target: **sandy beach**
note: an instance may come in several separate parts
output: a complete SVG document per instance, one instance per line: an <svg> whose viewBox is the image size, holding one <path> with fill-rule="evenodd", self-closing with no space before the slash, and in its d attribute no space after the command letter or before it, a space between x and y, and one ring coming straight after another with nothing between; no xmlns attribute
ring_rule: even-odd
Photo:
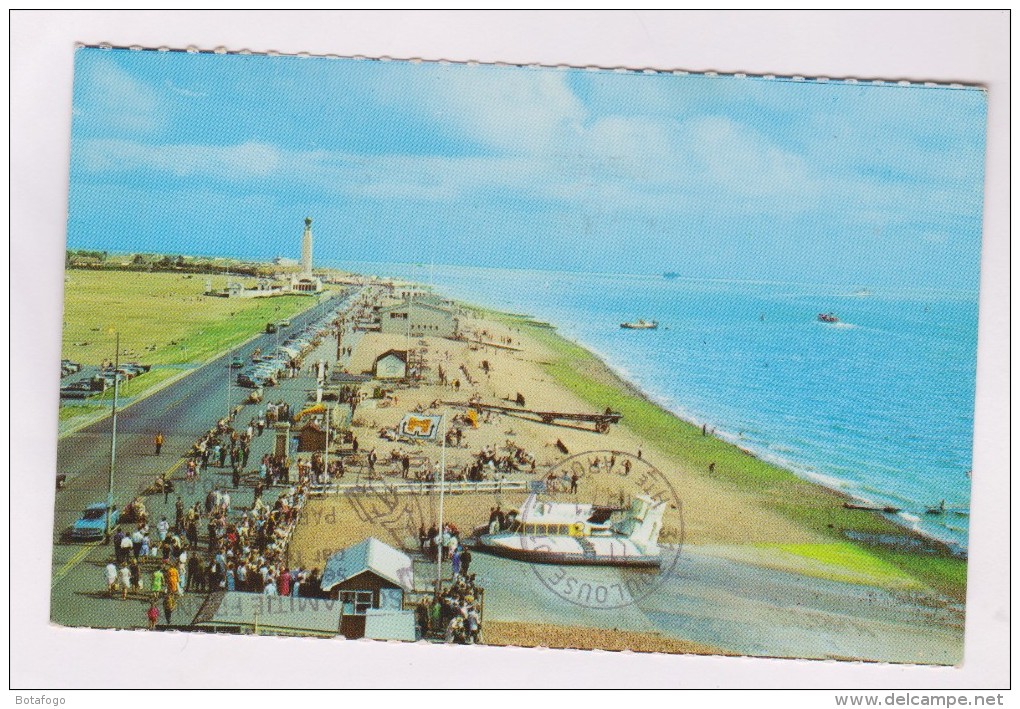
<svg viewBox="0 0 1020 709"><path fill-rule="evenodd" d="M406 411L463 415L469 400L513 408L519 394L526 403L519 413L480 415L477 428L465 424L461 446L446 449L447 472L454 479L485 446L504 454L518 446L535 458L535 469L508 474L505 480L541 480L568 456L595 457L599 451L638 455L663 475L677 497L665 515L661 542L699 551L697 558L711 558L714 567L747 571L746 588L758 574L770 573L808 595L840 597L842 588L876 590L882 620L862 633L877 638L891 627L887 640L873 640L851 650L784 651L778 644L772 653L793 656L843 656L911 662L955 662L962 647L963 561L945 554L919 555L891 546L854 544L846 533L910 539L909 532L878 515L844 509L845 497L764 462L657 407L588 352L558 336L550 327L520 317L475 310L460 323L465 341L436 337L414 338L411 346L423 356L422 381L414 386L376 382L364 385L366 392L379 386L391 391L385 398L364 400L358 407L351 424L363 454L376 450L376 479L389 483L402 480L401 466L390 455L411 455L411 478L428 464L439 470L441 451L439 443L411 444L383 439L379 432L395 428ZM319 567L331 553L370 535L411 552L417 551L417 528L433 524L438 516L436 495L389 496L374 494L317 496L307 503L290 547L291 564ZM488 608L491 618L499 621L487 643L602 648L602 641L580 630L592 620L557 612L521 625L514 607L524 601L507 596L504 609ZM465 533L487 522L491 507L518 508L528 493L517 491L446 494L444 517ZM660 629L641 621L619 628L615 645L662 651L706 652L739 651L739 645L712 642L712 635L687 638L673 629L668 642L658 643ZM575 495L559 489L548 494L552 499L609 503L640 492L631 480L596 474L582 477ZM352 355L339 363L352 373L369 372L375 357L388 350L407 348L408 338L371 332L360 335ZM608 408L623 412L623 421L600 434L589 424L543 424L523 410L594 414ZM902 639L924 630L920 608L941 608L938 649L916 652ZM833 621L853 635L861 620L842 607ZM364 469L351 465L342 483L365 481ZM448 376L446 386L437 381L440 365ZM506 573L494 568L493 579Z"/></svg>

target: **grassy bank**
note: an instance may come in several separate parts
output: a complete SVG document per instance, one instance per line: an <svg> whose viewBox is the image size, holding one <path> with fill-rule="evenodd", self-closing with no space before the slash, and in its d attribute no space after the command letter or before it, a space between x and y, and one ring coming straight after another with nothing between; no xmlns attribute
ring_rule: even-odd
<svg viewBox="0 0 1020 709"><path fill-rule="evenodd" d="M623 414L623 424L651 445L673 457L683 474L711 477L754 494L760 504L833 541L818 550L796 549L798 555L850 569L864 562L869 570L899 571L962 602L966 594L966 561L955 557L935 543L924 542L931 551L916 552L888 546L847 540L848 531L871 537L881 535L908 540L918 535L875 513L844 508L846 496L798 477L793 472L762 460L733 444L703 433L700 428L661 408L628 382L621 379L591 352L559 335L547 325L523 316L486 312L486 316L523 330L555 355L541 365L554 380L598 410L608 407Z"/></svg>
<svg viewBox="0 0 1020 709"><path fill-rule="evenodd" d="M206 277L189 274L68 269L65 278L62 357L87 364L98 364L104 359L113 359L114 341L113 329L120 331L122 360L135 360L150 364L174 364L197 363L240 343L263 330L267 322L289 318L315 304L309 296L284 296L254 299L215 298L203 295L207 279L214 288L226 286L227 278L222 276Z"/></svg>
<svg viewBox="0 0 1020 709"><path fill-rule="evenodd" d="M105 406L81 405L72 405L68 406L62 406L59 410L59 420L63 422L68 422L83 418L96 416L98 413L107 409Z"/></svg>

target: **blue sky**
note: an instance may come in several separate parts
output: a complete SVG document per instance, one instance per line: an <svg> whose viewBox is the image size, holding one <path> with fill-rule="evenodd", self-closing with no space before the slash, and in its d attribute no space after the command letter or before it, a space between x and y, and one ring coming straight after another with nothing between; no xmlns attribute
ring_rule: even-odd
<svg viewBox="0 0 1020 709"><path fill-rule="evenodd" d="M75 59L68 247L270 258L277 255L297 257L303 217L313 216L317 260L422 262L626 273L678 272L686 276L977 290L980 246L986 100L982 90L604 72L324 59L80 49Z"/></svg>

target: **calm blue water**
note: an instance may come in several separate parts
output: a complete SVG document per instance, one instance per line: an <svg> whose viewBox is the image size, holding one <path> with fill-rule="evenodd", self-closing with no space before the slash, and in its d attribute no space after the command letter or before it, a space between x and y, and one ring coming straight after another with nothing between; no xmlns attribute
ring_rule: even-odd
<svg viewBox="0 0 1020 709"><path fill-rule="evenodd" d="M966 546L968 517L951 513L936 518L923 512L944 499L948 507L969 508L976 356L977 295L873 289L871 296L853 296L852 289L821 286L687 280L645 276L615 276L465 268L343 263L342 268L429 283L447 296L550 321L564 334L599 354L608 364L667 408L732 440L805 476L869 501L903 508L902 519L936 537ZM618 324L640 318L660 321L657 331L623 331ZM835 311L842 323L828 326L815 318L820 311Z"/></svg>

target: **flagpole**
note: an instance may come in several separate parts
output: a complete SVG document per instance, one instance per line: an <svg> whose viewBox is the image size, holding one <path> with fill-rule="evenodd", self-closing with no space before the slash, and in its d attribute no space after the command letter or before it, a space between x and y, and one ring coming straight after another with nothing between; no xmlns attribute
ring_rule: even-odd
<svg viewBox="0 0 1020 709"><path fill-rule="evenodd" d="M328 483L330 479L329 470L329 442L331 422L331 411L327 403L325 414L325 447L324 462L325 476L324 483Z"/></svg>
<svg viewBox="0 0 1020 709"><path fill-rule="evenodd" d="M114 392L112 408L112 429L108 485L107 505L105 519L105 537L109 538L111 530L111 522L113 495L113 483L116 458L117 436L117 415L119 388L119 331L115 331L115 340L114 387Z"/></svg>
<svg viewBox="0 0 1020 709"><path fill-rule="evenodd" d="M445 411L442 417L442 432L440 478L439 505L439 547L437 555L437 594L441 593L442 563L444 532L443 525L444 503L445 474L446 464L446 433L447 419Z"/></svg>

